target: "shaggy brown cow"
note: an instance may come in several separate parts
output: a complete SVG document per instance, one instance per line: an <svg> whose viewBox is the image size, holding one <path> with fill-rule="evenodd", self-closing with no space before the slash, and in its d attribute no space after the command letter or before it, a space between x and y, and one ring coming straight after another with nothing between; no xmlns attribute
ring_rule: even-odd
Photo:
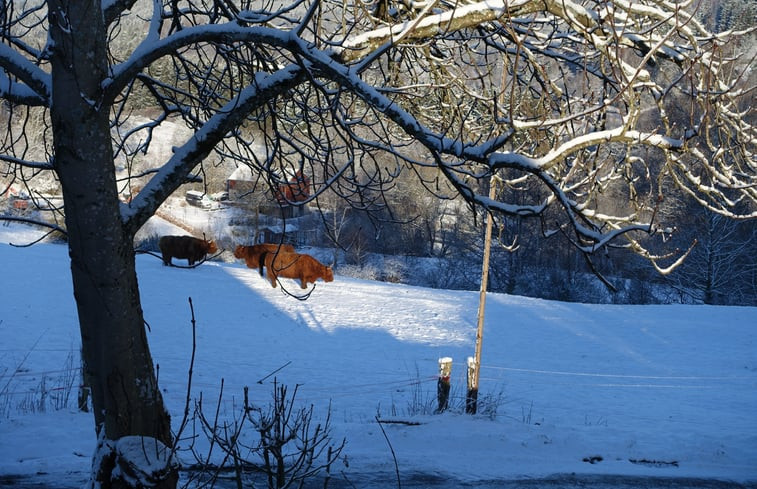
<svg viewBox="0 0 757 489"><path fill-rule="evenodd" d="M262 277L264 265L267 269L268 277L273 287L275 288L278 277L300 279L302 289L307 288L307 283L315 283L317 279L322 278L325 282L329 282L333 281L333 272L331 268L324 265L311 256L306 254L292 253L275 253L267 252L262 255L260 260L259 271Z"/></svg>
<svg viewBox="0 0 757 489"><path fill-rule="evenodd" d="M171 261L173 257L187 259L189 266L193 266L195 262L203 260L207 254L214 254L218 249L215 242L188 236L162 236L159 241L159 247L161 251L164 265L172 265Z"/></svg>
<svg viewBox="0 0 757 489"><path fill-rule="evenodd" d="M279 252L287 252L294 253L295 251L294 247L288 244L263 243L249 246L245 245L238 245L235 249L234 256L239 259L244 259L248 268L254 269L259 268L261 262L260 258L263 253L270 252L274 253Z"/></svg>

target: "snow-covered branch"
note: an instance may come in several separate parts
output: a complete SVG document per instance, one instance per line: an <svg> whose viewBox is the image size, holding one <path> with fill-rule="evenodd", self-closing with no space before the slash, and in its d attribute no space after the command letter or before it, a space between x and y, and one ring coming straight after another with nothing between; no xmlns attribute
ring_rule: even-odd
<svg viewBox="0 0 757 489"><path fill-rule="evenodd" d="M274 47L286 48L288 41L288 33L275 28L255 26L256 27L242 26L235 22L229 22L222 24L216 24L185 28L159 40L149 36L131 55L127 61L113 67L111 79L106 82L104 86L107 99L115 98L124 88L130 82L147 67L160 58L197 44L217 42L223 44L230 43L253 42Z"/></svg>
<svg viewBox="0 0 757 489"><path fill-rule="evenodd" d="M488 0L470 5L459 6L449 11L427 16L420 20L408 21L392 26L384 27L349 38L336 50L338 57L346 63L361 59L387 42L410 41L422 40L434 37L444 32L453 32L468 28L473 28L485 23L505 18L523 16L539 11L543 8L544 2L533 0L517 0L510 2L503 0Z"/></svg>
<svg viewBox="0 0 757 489"><path fill-rule="evenodd" d="M0 81L0 97L12 100L16 103L37 106L48 106L51 91L50 86L50 76L38 66L7 45L0 43ZM13 81L9 75L13 75L18 81Z"/></svg>
<svg viewBox="0 0 757 489"><path fill-rule="evenodd" d="M192 138L179 148L175 148L173 155L161 168L134 200L127 204L122 204L122 218L126 226L136 232L147 220L170 194L184 181L184 177L208 155L210 151L241 123L248 114L293 86L303 81L305 75L302 69L294 64L271 75L261 73L255 80L209 119L195 134Z"/></svg>
<svg viewBox="0 0 757 489"><path fill-rule="evenodd" d="M368 194L381 195L398 177L400 164L434 170L469 203L517 216L544 216L557 206L563 215L554 225L575 230L577 247L587 252L633 230L652 232L656 198L670 185L723 215L754 216L756 198L754 109L743 102L753 90L745 64L728 46L729 34L711 35L683 4L660 1L580 2L573 0L491 0L453 4L410 1L401 15L371 16L366 9L348 10L341 2L294 2L279 9L244 10L229 1L212 6L165 6L153 0L151 13L140 12L143 30L129 40L130 50L113 57L108 79L102 80L102 106L117 105L114 126L133 110L131 99L146 92L145 106L158 108L155 125L178 116L196 133L156 170L129 173L146 181L136 198L121 208L128 229L137 229L211 152L249 165L273 183L278 164L323 175L313 199L329 188L363 206ZM3 98L32 102L48 95L48 74L9 47L0 44L0 64L14 67L0 83ZM104 0L104 16L114 33L137 5L133 0ZM492 201L481 190L483 180L498 173L518 191ZM117 132L115 146L120 156L124 150L139 131ZM394 169L379 161L380 152L396 160ZM262 129L264 141L255 141L247 127ZM257 158L252 146L265 147L265 157ZM621 204L605 196L617 194L627 199Z"/></svg>
<svg viewBox="0 0 757 489"><path fill-rule="evenodd" d="M109 25L125 11L132 9L138 0L102 0L102 7L105 24Z"/></svg>

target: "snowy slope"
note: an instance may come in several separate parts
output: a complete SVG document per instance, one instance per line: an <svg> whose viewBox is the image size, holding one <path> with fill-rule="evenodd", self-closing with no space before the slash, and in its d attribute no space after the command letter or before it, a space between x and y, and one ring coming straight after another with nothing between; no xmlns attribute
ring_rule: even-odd
<svg viewBox="0 0 757 489"><path fill-rule="evenodd" d="M390 448L375 417L419 424L383 424L402 473L420 472L470 481L504 478L541 477L556 473L645 475L757 481L757 308L694 306L624 306L563 303L496 294L487 297L480 395L484 413L472 417L459 412L465 390L465 359L473 354L478 294L372 282L337 276L332 283L319 282L307 301L285 295L243 264L206 263L196 269L167 268L151 255L138 255L137 262L148 333L167 404L177 423L183 410L192 339L188 297L192 299L197 322L197 346L191 395L214 407L223 378L222 416L233 416L248 385L252 403L269 403L273 380L298 388L297 399L304 405L314 404L320 420L331 406L334 439L346 437L345 460L337 468L346 474L395 473ZM78 330L65 246L45 244L20 249L3 243L24 241L19 228L0 226L0 261L5 279L0 305L0 475L23 474L76 484L86 476L95 442L90 414L50 408L62 375L75 374ZM453 357L452 411L434 416L439 357ZM48 393L45 413L31 407L44 377ZM292 293L302 293L295 282L284 280Z"/></svg>

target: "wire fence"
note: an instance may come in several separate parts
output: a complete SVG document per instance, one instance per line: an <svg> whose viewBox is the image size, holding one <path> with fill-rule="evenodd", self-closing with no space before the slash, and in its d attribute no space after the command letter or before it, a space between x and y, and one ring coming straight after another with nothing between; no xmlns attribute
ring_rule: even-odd
<svg viewBox="0 0 757 489"><path fill-rule="evenodd" d="M567 392L576 388L592 390L623 389L648 389L665 391L732 389L736 390L757 388L757 375L656 375L627 373L583 372L571 370L539 369L500 365L485 365L481 367L480 385L495 386L489 395L495 397L494 402L505 404L516 400L525 401L528 392L543 386L562 388ZM74 365L73 352L69 352L66 368L37 371L22 369L0 371L0 415L7 417L14 411L39 411L68 408L78 396L72 394L82 389L82 369ZM328 370L322 372L321 380L317 383L309 382L306 391L308 401L326 401L361 397L385 399L388 393L398 397L406 396L408 405L425 412L434 410L430 405L435 399L438 375L403 376L374 382L328 383L322 381L329 378ZM459 405L464 403L467 390L465 372L457 372L452 383L454 388L450 398ZM194 378L192 382L193 391L214 393L220 391L220 382L204 382ZM161 386L179 390L186 390L186 381L159 379ZM268 399L261 388L255 401L261 403ZM260 381L249 384L264 384Z"/></svg>

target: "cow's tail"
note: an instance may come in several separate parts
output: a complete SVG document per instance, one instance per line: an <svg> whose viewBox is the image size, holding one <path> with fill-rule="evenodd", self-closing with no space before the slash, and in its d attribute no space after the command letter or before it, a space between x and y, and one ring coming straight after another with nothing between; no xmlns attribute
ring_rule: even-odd
<svg viewBox="0 0 757 489"><path fill-rule="evenodd" d="M264 276L264 270L263 272L266 257L268 253L269 252L265 251L260 255L259 259L259 263L258 265L259 269L259 273L261 277Z"/></svg>

